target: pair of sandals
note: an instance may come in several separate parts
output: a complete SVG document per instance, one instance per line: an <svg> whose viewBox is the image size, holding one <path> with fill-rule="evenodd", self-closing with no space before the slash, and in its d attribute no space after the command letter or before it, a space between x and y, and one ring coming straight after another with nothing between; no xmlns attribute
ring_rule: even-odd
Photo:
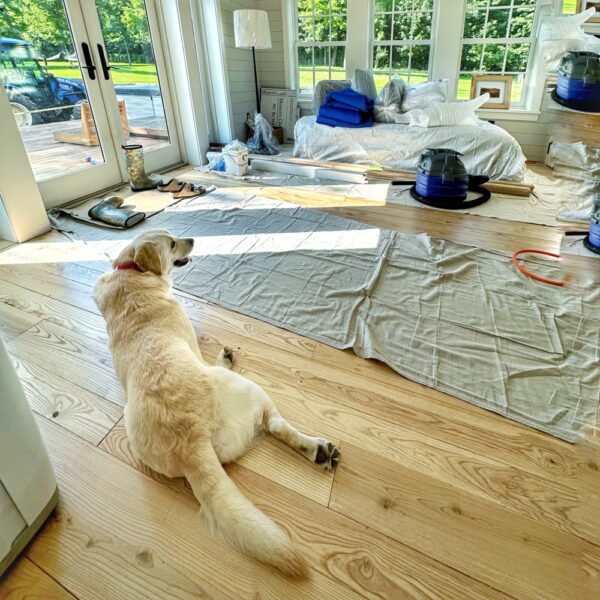
<svg viewBox="0 0 600 600"><path fill-rule="evenodd" d="M207 191L203 186L181 181L177 181L174 177L167 182L163 184L158 184L157 189L161 192L170 192L173 198L178 199L187 199L197 197L202 195Z"/></svg>

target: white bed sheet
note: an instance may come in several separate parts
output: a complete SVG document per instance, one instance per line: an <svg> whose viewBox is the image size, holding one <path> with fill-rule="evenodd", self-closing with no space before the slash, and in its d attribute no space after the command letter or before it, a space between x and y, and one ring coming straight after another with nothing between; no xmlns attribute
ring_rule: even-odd
<svg viewBox="0 0 600 600"><path fill-rule="evenodd" d="M525 157L517 141L506 130L485 121L480 121L476 124L423 128L400 124L375 123L373 127L357 129L334 127L318 124L315 116L307 116L298 120L295 127L294 157L362 164L372 164L398 169L415 170L420 156L427 148L449 148L461 152L467 171L474 175L486 175L493 179L522 181L525 173Z"/></svg>

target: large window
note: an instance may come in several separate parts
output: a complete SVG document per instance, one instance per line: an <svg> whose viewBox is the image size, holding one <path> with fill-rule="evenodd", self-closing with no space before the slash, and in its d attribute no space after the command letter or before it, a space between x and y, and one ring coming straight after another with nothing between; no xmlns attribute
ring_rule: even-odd
<svg viewBox="0 0 600 600"><path fill-rule="evenodd" d="M533 41L533 28L536 11L536 0L467 0L467 8L465 17L458 94L458 99L466 99L470 97L471 73L511 75L513 80L512 91L512 106L525 104L524 93Z"/></svg>
<svg viewBox="0 0 600 600"><path fill-rule="evenodd" d="M378 90L382 88L392 75L401 75L409 84L428 80L430 68L433 9L434 0L375 0L372 47L372 65Z"/></svg>
<svg viewBox="0 0 600 600"><path fill-rule="evenodd" d="M317 82L324 79L346 79L345 61L347 32L347 0L298 0L296 5L297 11L297 31L296 39L298 63L298 87L301 92L309 92L313 90Z"/></svg>

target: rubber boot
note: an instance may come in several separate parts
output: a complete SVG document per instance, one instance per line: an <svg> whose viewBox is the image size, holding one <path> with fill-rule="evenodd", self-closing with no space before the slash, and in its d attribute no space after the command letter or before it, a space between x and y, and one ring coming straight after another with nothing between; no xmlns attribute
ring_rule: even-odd
<svg viewBox="0 0 600 600"><path fill-rule="evenodd" d="M124 198L117 196L109 196L88 211L88 216L93 219L101 221L110 225L126 229L132 227L145 219L146 215L142 212L137 212L120 208L124 202Z"/></svg>
<svg viewBox="0 0 600 600"><path fill-rule="evenodd" d="M145 173L143 147L140 145L122 145L122 149L125 157L130 185L132 191L138 191L152 189L156 188L158 183L151 180Z"/></svg>

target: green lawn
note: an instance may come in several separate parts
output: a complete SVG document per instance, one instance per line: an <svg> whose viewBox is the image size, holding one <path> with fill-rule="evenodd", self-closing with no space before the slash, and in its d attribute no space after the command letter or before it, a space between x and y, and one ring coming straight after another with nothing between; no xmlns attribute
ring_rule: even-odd
<svg viewBox="0 0 600 600"><path fill-rule="evenodd" d="M470 98L471 82L471 75L461 75L459 80L458 91L458 99L463 100ZM312 72L300 70L300 89L312 88ZM375 70L374 75L375 83L378 91L382 89L389 79L387 73L379 73ZM411 73L410 84L420 83L428 80L428 74L423 72ZM522 84L518 81L514 81L512 89L512 101L518 101L521 97L521 90ZM336 69L332 71L332 79L343 79L346 77L344 69ZM328 72L318 73L318 79L329 79ZM406 80L408 79L406 74L398 73Z"/></svg>
<svg viewBox="0 0 600 600"><path fill-rule="evenodd" d="M158 84L158 79L155 65L151 64L142 64L112 63L112 77L115 84L130 84L134 83L145 84ZM56 76L75 79L81 79L81 73L77 63L57 62L49 62L46 69Z"/></svg>
<svg viewBox="0 0 600 600"><path fill-rule="evenodd" d="M577 9L577 0L563 0L563 14L575 14Z"/></svg>

